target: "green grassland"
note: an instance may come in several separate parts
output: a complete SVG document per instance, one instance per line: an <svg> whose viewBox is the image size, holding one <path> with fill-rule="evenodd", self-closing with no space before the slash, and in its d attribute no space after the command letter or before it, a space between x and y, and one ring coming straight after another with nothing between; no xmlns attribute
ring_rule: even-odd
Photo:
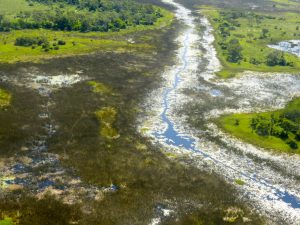
<svg viewBox="0 0 300 225"><path fill-rule="evenodd" d="M35 3L34 7L29 5L30 4L26 1L22 0L1 0L0 3L0 14L13 15L15 15L17 11L18 12L22 11L23 12L30 12L34 10L47 10L48 7L46 5Z"/></svg>
<svg viewBox="0 0 300 225"><path fill-rule="evenodd" d="M11 218L7 217L5 217L5 218L1 220L0 218L0 225L13 225L14 224Z"/></svg>
<svg viewBox="0 0 300 225"><path fill-rule="evenodd" d="M212 7L202 7L201 12L208 17L215 31L214 33L216 40L214 44L217 50L218 57L223 65L223 69L217 74L224 78L231 77L241 72L246 70L268 72L282 72L297 73L300 68L300 59L295 55L284 53L285 58L287 62L291 62L293 66L268 66L265 62L269 53L274 52L275 51L266 45L276 43L283 40L300 39L300 33L299 29L300 21L300 14L288 12L277 13L267 12L243 13L242 16L237 16L233 19L228 19L228 14L233 14L238 15L241 11L230 10L226 9L219 9ZM237 39L239 42L242 49L241 53L243 57L239 62L235 63L228 62L226 50L222 49L221 43L228 42L232 39ZM224 39L221 34L220 30L220 26L226 23L228 26L229 36ZM263 38L261 38L263 29L267 29L268 31L267 35ZM255 59L259 63L255 64L251 63L251 59Z"/></svg>
<svg viewBox="0 0 300 225"><path fill-rule="evenodd" d="M299 123L299 115L300 99L296 99L287 105L285 109L279 110L272 112L257 113L243 114L237 114L225 115L221 117L216 121L219 126L227 132L249 143L262 147L266 149L271 149L280 152L293 153L300 154L300 141L296 139L294 134L290 132L288 134L290 139L294 140L298 145L298 149L292 149L287 143L287 139L282 139L278 137L269 135L263 136L265 135L258 135L251 127L251 121L258 116L262 116L266 118L271 118L271 116L278 117L283 114L291 114L292 111L296 115L296 119Z"/></svg>
<svg viewBox="0 0 300 225"><path fill-rule="evenodd" d="M74 55L85 54L100 51L112 51L116 52L135 51L141 51L145 52L153 50L153 46L149 45L146 41L135 43L129 40L133 33L136 34L139 32L149 31L155 29L160 29L171 24L173 20L173 14L165 9L159 8L162 15L153 25L145 25L129 26L116 32L112 31L104 32L91 32L69 31L57 31L46 29L36 29L12 30L9 32L0 32L0 63L35 62L45 59L56 57L70 56ZM5 0L0 2L0 13L13 18L15 13L19 10L25 11L38 10L44 13L48 6L34 2L34 6L29 6L25 0L15 0L9 1ZM16 46L15 43L16 39L21 37L29 37L33 38L37 37L41 37L47 40L50 46L46 51L40 46ZM67 44L55 47L58 40L63 40ZM72 8L68 10L75 10L70 6L66 6Z"/></svg>

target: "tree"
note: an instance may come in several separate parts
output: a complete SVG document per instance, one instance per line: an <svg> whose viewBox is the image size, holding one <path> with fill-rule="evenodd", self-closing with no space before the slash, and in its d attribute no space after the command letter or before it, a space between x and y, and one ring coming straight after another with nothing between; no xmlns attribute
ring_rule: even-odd
<svg viewBox="0 0 300 225"><path fill-rule="evenodd" d="M263 28L262 31L261 37L264 38L266 38L268 33L269 33L269 30L265 28Z"/></svg>
<svg viewBox="0 0 300 225"><path fill-rule="evenodd" d="M243 59L242 52L242 48L238 40L236 39L231 39L228 44L227 49L227 61L231 62L236 63L242 60Z"/></svg>
<svg viewBox="0 0 300 225"><path fill-rule="evenodd" d="M286 143L290 146L290 148L294 149L298 149L298 146L296 142L292 140L290 140Z"/></svg>
<svg viewBox="0 0 300 225"><path fill-rule="evenodd" d="M266 64L269 66L277 66L275 65L286 66L287 64L287 62L284 56L284 53L279 51L274 51L272 52L267 55Z"/></svg>

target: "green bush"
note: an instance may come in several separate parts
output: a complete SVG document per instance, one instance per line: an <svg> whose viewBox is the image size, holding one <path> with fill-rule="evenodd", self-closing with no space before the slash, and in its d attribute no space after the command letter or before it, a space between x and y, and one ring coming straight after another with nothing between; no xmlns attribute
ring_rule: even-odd
<svg viewBox="0 0 300 225"><path fill-rule="evenodd" d="M62 40L59 40L58 43L58 45L66 45L66 42Z"/></svg>
<svg viewBox="0 0 300 225"><path fill-rule="evenodd" d="M21 46L25 47L34 46L38 45L38 46L48 43L47 39L43 37L30 37L22 36L24 37L20 37L16 38L15 42L15 46Z"/></svg>

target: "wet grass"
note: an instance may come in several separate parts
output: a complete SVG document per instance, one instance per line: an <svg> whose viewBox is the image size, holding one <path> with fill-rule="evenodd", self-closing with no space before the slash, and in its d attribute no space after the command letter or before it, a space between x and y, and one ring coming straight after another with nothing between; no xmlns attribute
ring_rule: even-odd
<svg viewBox="0 0 300 225"><path fill-rule="evenodd" d="M218 56L222 64L223 68L218 74L220 77L225 78L232 77L246 70L265 72L279 72L298 73L300 66L300 59L296 56L285 52L285 57L288 62L292 62L294 66L268 66L265 62L269 53L275 51L267 46L269 44L274 44L284 40L291 40L300 38L299 23L300 17L298 13L283 12L279 14L272 12L258 12L252 11L258 16L262 16L262 19L256 21L250 18L241 17L234 20L240 25L231 30L230 31L230 35L226 40L236 39L241 43L243 59L238 63L231 63L226 60L226 51L222 49L221 45L218 43L222 42L221 34L219 30L219 25L225 21L219 12L232 12L232 10L219 9L212 7L203 7L201 12L208 17L214 29L214 35L216 39L214 46L216 47ZM264 29L268 29L268 33L265 38L261 38L263 28ZM254 59L259 63L254 65L250 62ZM243 11L236 10L233 12L241 12Z"/></svg>
<svg viewBox="0 0 300 225"><path fill-rule="evenodd" d="M111 107L103 107L103 108L95 112L96 116L101 124L100 135L105 138L110 139L117 139L119 136L118 131L113 127L116 120L117 112L115 108Z"/></svg>
<svg viewBox="0 0 300 225"><path fill-rule="evenodd" d="M291 111L299 111L299 98L288 104L285 109L272 112L257 113L243 114L237 114L225 115L221 117L217 120L217 124L223 129L227 132L239 138L244 141L261 147L267 149L274 150L278 152L283 152L296 154L300 154L300 149L292 149L286 142L286 140L273 136L259 136L256 132L252 130L250 125L253 118L254 118L258 115L261 115L265 117L270 118L272 114L277 117L283 113ZM300 142L294 139L294 134L290 133L289 132L289 136L292 137L295 142L300 146ZM236 125L236 121L239 121L239 125Z"/></svg>
<svg viewBox="0 0 300 225"><path fill-rule="evenodd" d="M118 191L105 193L99 200L83 196L77 205L68 205L52 196L39 200L35 197L35 193L15 191L7 196L1 196L0 210L20 222L18 224L43 225L77 224L134 225L149 224L152 218L158 217L157 207L161 205L174 210L174 214L168 218L163 219L162 224L179 224L183 225L210 224L220 225L229 223L223 220L229 207L236 207L242 210L245 216L252 220L251 224L264 224L263 220L256 214L247 209L246 205L236 197L236 192L232 187L215 174L201 171L193 166L185 164L187 159L179 157L166 157L158 146L153 145L151 141L137 132L136 123L139 112L147 109L140 108L149 91L158 87L161 81L160 75L164 67L171 64L174 51L177 47L172 41L178 35L175 28L147 31L131 34L138 42L145 42L152 46L151 51L143 50L139 52L120 52L100 53L88 55L67 57L59 59L51 59L44 63L23 63L2 66L6 74L22 75L24 71L31 73L55 75L60 74L73 74L81 70L83 76L88 76L92 81L78 83L72 87L62 89L52 94L51 98L55 103L51 109L52 118L57 126L57 133L48 140L50 151L59 154L64 167L70 169L85 182L100 187L114 185L118 187ZM17 113L10 119L15 122L14 129L6 134L11 135L26 123L22 117L33 120L27 122L40 126L36 120L41 101L37 93L30 92L22 98L21 87L4 88L14 95L11 107ZM111 140L98 133L102 126L101 120L113 124L113 128L117 130L120 135L119 139ZM22 135L21 145L29 138L26 134L33 135L37 130L32 128ZM0 117L1 127L7 119L8 113ZM100 121L94 113L100 110ZM239 219L232 224L241 224ZM16 120L16 115L21 116L20 120ZM11 152L2 151L5 153L11 156Z"/></svg>
<svg viewBox="0 0 300 225"><path fill-rule="evenodd" d="M3 108L9 106L11 101L11 97L12 97L10 93L8 91L1 89L0 90L0 108Z"/></svg>
<svg viewBox="0 0 300 225"><path fill-rule="evenodd" d="M39 129L40 122L38 119L38 114L37 110L41 101L41 99L33 92L19 87L15 87L8 85L2 84L1 89L5 90L4 95L14 96L12 97L6 97L6 106L2 109L0 109L0 158L4 156L9 156L13 155L16 151L20 151L21 147L27 145L25 141L30 141L31 137L42 131ZM10 104L7 108L8 98L10 99Z"/></svg>
<svg viewBox="0 0 300 225"><path fill-rule="evenodd" d="M43 199L39 200L33 197L29 197L22 193L17 193L19 196L17 201L15 197L12 193L3 199L2 197L0 204L1 213L5 213L10 216L6 218L10 221L9 225L17 224L24 225L48 225L53 224L61 225L74 224L80 219L81 213L77 205L71 206L63 203L48 195Z"/></svg>
<svg viewBox="0 0 300 225"><path fill-rule="evenodd" d="M100 82L93 81L89 81L88 84L92 87L92 91L95 93L102 94L108 94L112 92L111 88Z"/></svg>

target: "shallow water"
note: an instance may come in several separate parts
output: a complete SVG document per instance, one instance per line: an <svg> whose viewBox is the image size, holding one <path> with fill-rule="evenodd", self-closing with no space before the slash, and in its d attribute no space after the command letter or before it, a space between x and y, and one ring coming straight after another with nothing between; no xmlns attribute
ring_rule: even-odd
<svg viewBox="0 0 300 225"><path fill-rule="evenodd" d="M284 41L277 43L279 44L273 45L268 45L268 47L278 50L290 53L295 55L299 57L300 57L300 40L290 40L288 41Z"/></svg>
<svg viewBox="0 0 300 225"><path fill-rule="evenodd" d="M176 116L176 109L189 102L188 97L184 96L182 92L185 88L193 88L208 94L214 98L221 98L225 100L234 97L224 94L222 90L227 91L226 86L233 90L234 94L240 97L236 102L236 107L241 107L242 111L248 111L242 108L247 106L250 111L256 111L252 104L256 103L259 110L265 107L282 107L296 93L300 93L300 80L289 75L280 77L280 75L272 75L262 78L256 75L248 75L241 79L237 78L222 82L209 82L210 78L214 77L213 73L217 71L219 67L212 44L213 39L208 21L203 17L202 22L207 28L202 37L197 37L197 32L190 11L178 4L170 0L164 1L177 7L177 17L188 26L177 40L183 44L178 51L178 59L177 64L165 72L166 86L159 91L163 97L153 105L155 112L161 112L155 122L153 117L151 130L148 134L155 137L156 141L173 150L184 153L188 152L192 153L192 157L200 158L199 167L209 167L230 182L241 179L247 183L241 186L236 185L245 200L249 200L253 207L261 211L271 220L276 222L283 221L288 224L299 224L300 218L300 196L298 182L290 178L291 175L282 173L272 167L267 166L263 160L271 164L275 161L283 168L288 159L294 168L293 172L297 176L300 170L298 162L299 157L275 156L258 149L252 150L243 146L238 149L232 150L234 145L221 146L202 137L198 138L193 135L193 131L184 122L185 118L181 116ZM208 64L202 72L195 72L198 56L201 50L195 48L198 42L202 42L206 47L206 57ZM224 142L231 139L222 134L219 138ZM206 103L209 99L206 94L201 101ZM285 173L292 173L285 168ZM195 81L202 80L200 84ZM257 91L251 95L248 93ZM277 88L276 83L276 78L278 82ZM204 86L199 89L199 85ZM277 102L273 100L278 98Z"/></svg>

